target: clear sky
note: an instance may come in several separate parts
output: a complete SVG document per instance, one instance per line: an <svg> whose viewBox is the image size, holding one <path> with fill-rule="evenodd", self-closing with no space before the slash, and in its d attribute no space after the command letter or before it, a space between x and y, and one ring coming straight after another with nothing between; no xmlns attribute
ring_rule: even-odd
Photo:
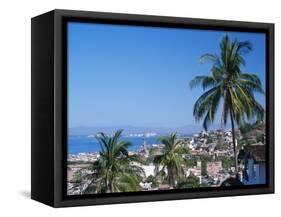
<svg viewBox="0 0 281 217"><path fill-rule="evenodd" d="M122 25L75 23L69 22L68 27L68 121L69 127L88 126L121 126L164 127L177 127L203 123L196 123L192 114L194 102L203 92L202 88L189 89L189 81L198 75L209 75L211 64L199 64L199 57L205 53L219 53L219 43L222 37L227 33L232 39L236 38L241 41L250 40L253 46L253 51L247 54L245 58L247 64L243 71L257 74L260 78L265 89L265 35L261 33L247 33L166 28L128 26ZM263 106L265 103L265 96L257 95L258 100ZM217 123L221 122L218 115Z"/></svg>

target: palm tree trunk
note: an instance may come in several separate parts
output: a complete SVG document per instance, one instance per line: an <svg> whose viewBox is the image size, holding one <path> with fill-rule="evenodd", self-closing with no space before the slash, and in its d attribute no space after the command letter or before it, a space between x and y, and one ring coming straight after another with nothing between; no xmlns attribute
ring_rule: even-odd
<svg viewBox="0 0 281 217"><path fill-rule="evenodd" d="M234 122L233 111L231 107L230 112L231 123L232 131L232 138L233 146L234 154L235 170L236 175L238 172L238 168L237 155L236 144L235 131Z"/></svg>
<svg viewBox="0 0 281 217"><path fill-rule="evenodd" d="M226 94L224 94L224 98L223 107L221 119L221 135L219 137L220 141L221 139L220 143L221 147L223 147L225 138L224 137L225 126L225 122L224 118L226 114L227 101Z"/></svg>
<svg viewBox="0 0 281 217"><path fill-rule="evenodd" d="M110 187L108 177L108 171L105 178L106 188L106 193L112 193L110 191Z"/></svg>
<svg viewBox="0 0 281 217"><path fill-rule="evenodd" d="M114 179L112 173L109 178L108 184L108 188L110 191L110 193L113 193L114 191L114 186L113 181Z"/></svg>
<svg viewBox="0 0 281 217"><path fill-rule="evenodd" d="M113 180L111 180L110 187L111 193L115 192L114 191L114 187Z"/></svg>
<svg viewBox="0 0 281 217"><path fill-rule="evenodd" d="M171 168L167 168L168 172L167 170L168 174L169 184L171 188L174 188L173 173Z"/></svg>
<svg viewBox="0 0 281 217"><path fill-rule="evenodd" d="M176 183L175 172L173 168L172 170L172 177L173 189L177 188L176 187Z"/></svg>
<svg viewBox="0 0 281 217"><path fill-rule="evenodd" d="M221 119L221 126L222 134L223 132L224 133L225 126L225 122L224 118L226 114L227 102L227 93L225 93L223 97L224 98L223 107ZM223 134L222 135L223 138Z"/></svg>

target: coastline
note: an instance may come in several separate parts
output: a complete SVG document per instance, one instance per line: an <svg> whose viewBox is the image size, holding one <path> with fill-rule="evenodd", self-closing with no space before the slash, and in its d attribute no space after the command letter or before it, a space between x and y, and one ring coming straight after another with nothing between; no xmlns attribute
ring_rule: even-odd
<svg viewBox="0 0 281 217"><path fill-rule="evenodd" d="M235 179L235 169L233 163L233 156L232 137L231 130L226 130L223 132L219 129L208 132L204 131L195 133L191 136L181 137L177 139L182 141L183 146L189 149L189 153L182 156L189 164L185 166L184 173L186 178L191 178L198 181L189 187L219 187L228 179ZM90 175L95 173L90 169L92 164L99 160L100 155L98 150L91 152L82 152L74 154L68 154L68 195L79 194L87 194L86 190L91 183L87 178L83 179L84 174ZM135 146L135 150L129 150L129 155L133 156L137 156L143 159L143 163L132 162L132 165L136 164L142 168L144 172L142 182L139 183L141 191L165 189L172 189L166 182L161 182L156 185L152 180L157 176L155 172L156 167L152 163L151 159L158 155L151 150L160 150L164 146L160 142L152 144L148 142L148 138L144 138L138 137L139 141L138 146ZM247 182L243 174L243 169L241 168L239 175L240 184L258 184L260 183ZM252 146L255 147L263 147L266 145L262 143L257 143ZM223 146L220 148L220 138L223 138ZM164 169L163 171L167 173L166 169L162 165L158 165ZM242 137L238 131L240 141ZM157 137L153 137L155 143ZM122 137L126 140L129 137ZM252 137L256 136L254 132ZM256 133L260 133L258 130Z"/></svg>

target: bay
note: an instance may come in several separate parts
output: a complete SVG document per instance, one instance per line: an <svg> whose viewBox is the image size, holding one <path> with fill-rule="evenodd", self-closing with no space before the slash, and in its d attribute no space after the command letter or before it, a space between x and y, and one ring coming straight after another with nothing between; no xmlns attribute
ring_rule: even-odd
<svg viewBox="0 0 281 217"><path fill-rule="evenodd" d="M97 138L85 136L69 136L68 139L68 154L88 153L91 152L97 152L101 150L100 145L96 139ZM144 138L142 137L122 137L121 140L131 142L132 145L129 147L129 151L137 151L141 146L144 142ZM145 138L145 141L148 146L150 146L153 144L159 144L158 140L159 136L153 136L151 137Z"/></svg>

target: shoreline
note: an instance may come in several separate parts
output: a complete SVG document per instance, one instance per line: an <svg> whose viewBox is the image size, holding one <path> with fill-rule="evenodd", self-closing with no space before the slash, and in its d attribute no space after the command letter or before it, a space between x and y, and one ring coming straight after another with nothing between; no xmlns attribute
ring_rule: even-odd
<svg viewBox="0 0 281 217"><path fill-rule="evenodd" d="M227 179L233 176L234 173L233 156L232 134L230 130L226 130L223 132L219 129L208 132L203 131L196 133L189 137L184 138L184 137L178 139L183 141L183 145L189 149L191 152L182 156L189 163L184 166L184 178L195 177L197 183L196 186L219 187ZM87 179L82 182L75 181L75 177L79 177L83 174L92 174L92 170L88 168L91 164L99 159L99 151L92 152L82 152L75 154L68 154L67 164L68 168L68 194L84 194L84 187L89 185L84 183ZM153 187L148 180L149 176L151 178L158 176L155 173L155 165L151 163L151 160L156 154L149 150L155 148L161 150L162 143L154 144L147 144L145 139L143 139L143 144L138 145L138 149L134 151L129 151L129 155L137 155L144 160L140 165L145 172L140 185L140 191L152 190L156 188L159 189L165 188L170 189L166 182L159 182L157 187ZM246 182L242 173L242 169L241 168L239 178L240 182L246 185L251 184L250 182ZM256 142L255 146L264 146L267 144L260 144ZM238 137L238 140L242 138L239 131ZM263 167L262 161L258 166ZM218 147L221 142L224 146ZM252 136L256 136L254 133ZM223 138L222 142L220 139Z"/></svg>

